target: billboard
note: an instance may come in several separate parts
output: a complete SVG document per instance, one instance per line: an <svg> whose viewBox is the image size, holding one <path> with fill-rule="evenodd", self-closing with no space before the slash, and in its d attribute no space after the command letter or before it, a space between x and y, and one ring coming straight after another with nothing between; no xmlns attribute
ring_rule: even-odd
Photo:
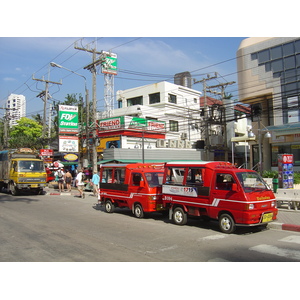
<svg viewBox="0 0 300 300"><path fill-rule="evenodd" d="M59 136L59 152L67 152L74 153L79 152L78 149L78 142L79 140L77 136Z"/></svg>
<svg viewBox="0 0 300 300"><path fill-rule="evenodd" d="M121 117L116 117L107 119L103 119L98 121L98 126L100 131L112 130L121 129L135 129L151 131L158 132L165 132L166 130L166 125L165 121L151 120L146 119L142 118L127 116L119 116Z"/></svg>
<svg viewBox="0 0 300 300"><path fill-rule="evenodd" d="M102 64L102 73L108 74L117 75L117 55L115 54L103 51L101 52L107 56L104 58L104 62Z"/></svg>
<svg viewBox="0 0 300 300"><path fill-rule="evenodd" d="M59 119L58 121L59 133L77 133L79 132L78 119L78 106L59 105Z"/></svg>

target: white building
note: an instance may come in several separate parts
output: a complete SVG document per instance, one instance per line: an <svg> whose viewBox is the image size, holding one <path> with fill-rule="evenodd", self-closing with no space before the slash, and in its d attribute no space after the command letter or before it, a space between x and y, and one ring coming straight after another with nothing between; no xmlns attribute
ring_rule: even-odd
<svg viewBox="0 0 300 300"><path fill-rule="evenodd" d="M26 100L24 95L11 94L6 101L7 115L9 119L9 126L11 127L15 125L17 125L17 121L26 116Z"/></svg>

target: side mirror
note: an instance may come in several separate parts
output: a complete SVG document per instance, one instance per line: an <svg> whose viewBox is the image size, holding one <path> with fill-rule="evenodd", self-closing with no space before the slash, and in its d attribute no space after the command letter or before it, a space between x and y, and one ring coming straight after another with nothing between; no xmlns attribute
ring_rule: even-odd
<svg viewBox="0 0 300 300"><path fill-rule="evenodd" d="M142 180L141 179L139 186L141 187L145 187L145 182Z"/></svg>
<svg viewBox="0 0 300 300"><path fill-rule="evenodd" d="M238 187L236 183L233 183L232 185L232 189L231 190L235 192L238 192Z"/></svg>

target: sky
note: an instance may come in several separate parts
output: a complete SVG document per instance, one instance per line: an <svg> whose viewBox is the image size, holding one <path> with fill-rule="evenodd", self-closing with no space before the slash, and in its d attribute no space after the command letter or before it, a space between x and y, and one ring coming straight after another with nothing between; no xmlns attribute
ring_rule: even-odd
<svg viewBox="0 0 300 300"><path fill-rule="evenodd" d="M198 81L210 74L218 73L218 79L209 81L209 85L233 81L237 82L236 63L236 52L240 43L245 37L91 37L0 37L0 108L4 105L7 98L11 93L25 95L27 104L26 111L27 118L34 114L43 114L43 100L36 96L45 89L45 83L34 79L44 79L63 84L49 84L50 99L49 103L65 101L67 94L84 94L85 81L83 75L86 79L87 86L92 100L92 73L83 68L92 62L91 53L75 49L75 45L82 48L95 48L99 51L111 51L118 55L118 73L114 78L114 94L119 90L133 88L165 80L173 83L175 73L189 71L194 79ZM99 68L97 79L97 109L102 111L104 104L104 77ZM226 92L230 93L237 99L237 83L227 88ZM51 67L50 62L54 62L69 70ZM193 88L202 92L202 84L193 84ZM82 76L74 74L68 70L74 71Z"/></svg>

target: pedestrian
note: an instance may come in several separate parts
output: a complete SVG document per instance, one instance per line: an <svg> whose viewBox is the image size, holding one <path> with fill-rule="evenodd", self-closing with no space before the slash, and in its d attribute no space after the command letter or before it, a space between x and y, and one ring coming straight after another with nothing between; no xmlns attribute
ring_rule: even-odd
<svg viewBox="0 0 300 300"><path fill-rule="evenodd" d="M94 171L94 173L91 181L93 186L93 192L94 196L98 196L99 184L100 178L98 174L97 175L97 171Z"/></svg>
<svg viewBox="0 0 300 300"><path fill-rule="evenodd" d="M85 198L84 187L84 175L83 170L84 172L83 168L77 175L76 178L76 182L75 180L77 188L80 194L79 197L83 198L83 199Z"/></svg>
<svg viewBox="0 0 300 300"><path fill-rule="evenodd" d="M62 169L61 168L57 168L59 169L55 172L55 175L58 180L58 186L59 192L64 192L64 175L65 175Z"/></svg>
<svg viewBox="0 0 300 300"><path fill-rule="evenodd" d="M71 192L71 190L72 176L69 170L67 170L64 178L65 179L66 187L68 192Z"/></svg>

